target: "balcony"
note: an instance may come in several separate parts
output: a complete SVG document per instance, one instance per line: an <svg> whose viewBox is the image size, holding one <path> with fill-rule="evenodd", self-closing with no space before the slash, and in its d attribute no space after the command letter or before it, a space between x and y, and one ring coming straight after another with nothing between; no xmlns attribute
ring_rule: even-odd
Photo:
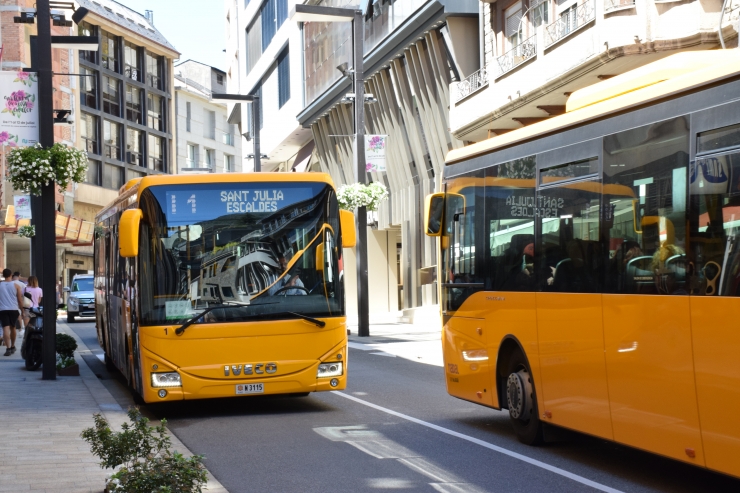
<svg viewBox="0 0 740 493"><path fill-rule="evenodd" d="M537 53L536 40L536 35L533 35L516 46L497 59L499 71L497 77L507 73L528 60L536 57Z"/></svg>
<svg viewBox="0 0 740 493"><path fill-rule="evenodd" d="M545 48L549 47L585 26L595 19L595 15L594 0L589 0L579 5L575 5L561 14L559 19L546 27L544 32Z"/></svg>
<svg viewBox="0 0 740 493"><path fill-rule="evenodd" d="M635 0L604 0L604 9L605 13L607 13L626 9L635 8Z"/></svg>
<svg viewBox="0 0 740 493"><path fill-rule="evenodd" d="M462 81L457 84L457 96L454 103L456 103L487 86L489 81L487 69L485 67L472 74Z"/></svg>

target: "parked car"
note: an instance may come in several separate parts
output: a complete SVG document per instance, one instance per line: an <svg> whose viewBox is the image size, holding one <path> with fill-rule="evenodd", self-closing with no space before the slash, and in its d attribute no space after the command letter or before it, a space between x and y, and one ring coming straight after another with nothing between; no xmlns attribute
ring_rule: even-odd
<svg viewBox="0 0 740 493"><path fill-rule="evenodd" d="M70 288L65 286L64 291L69 293L67 303L67 323L74 323L77 317L95 317L95 298L93 284L94 279L92 275L74 275Z"/></svg>

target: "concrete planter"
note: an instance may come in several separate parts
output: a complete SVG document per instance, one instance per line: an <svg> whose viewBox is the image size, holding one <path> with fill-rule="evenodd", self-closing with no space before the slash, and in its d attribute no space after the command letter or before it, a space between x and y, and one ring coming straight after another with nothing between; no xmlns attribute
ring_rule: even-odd
<svg viewBox="0 0 740 493"><path fill-rule="evenodd" d="M78 376L80 375L79 370L79 364L75 364L65 368L61 369L57 369L57 374L60 376Z"/></svg>

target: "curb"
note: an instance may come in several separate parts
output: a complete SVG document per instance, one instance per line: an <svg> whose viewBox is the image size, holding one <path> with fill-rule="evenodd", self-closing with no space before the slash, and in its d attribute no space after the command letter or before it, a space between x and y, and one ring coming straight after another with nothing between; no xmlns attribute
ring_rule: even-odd
<svg viewBox="0 0 740 493"><path fill-rule="evenodd" d="M102 413L110 424L112 429L117 429L128 419L126 412L99 380L82 356L80 351L85 351L93 355L93 353L72 329L64 322L57 319L57 327L65 329L61 331L57 330L57 333L64 333L74 338L78 345L78 350L74 352L80 368L80 376L93 398L97 403ZM207 470L207 482L203 490L214 493L228 493L227 489ZM173 449L183 451L185 455L194 455L172 432L168 429Z"/></svg>

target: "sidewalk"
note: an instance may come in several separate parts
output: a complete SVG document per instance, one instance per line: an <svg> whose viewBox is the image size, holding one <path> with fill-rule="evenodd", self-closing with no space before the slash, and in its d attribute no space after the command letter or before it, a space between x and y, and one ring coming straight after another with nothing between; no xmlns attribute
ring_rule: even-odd
<svg viewBox="0 0 740 493"><path fill-rule="evenodd" d="M406 323L374 323L370 322L370 337L358 337L357 325L348 325L350 332L348 347L365 351L373 351L368 354L392 357L399 357L421 363L442 367L443 363L441 337L441 323L412 324Z"/></svg>
<svg viewBox="0 0 740 493"><path fill-rule="evenodd" d="M10 357L0 355L0 402L2 426L0 430L0 492L43 492L54 493L103 492L105 478L113 471L101 469L96 458L91 454L89 445L79 437L82 430L93 425L92 415L98 411L106 417L114 431L120 430L120 425L128 419L125 412L85 363L79 352L89 350L64 322L58 321L57 333L67 333L77 340L79 347L75 358L80 366L80 377L59 377L54 381L41 381L41 370L33 372L26 371L20 355L21 340L16 341L17 352ZM228 493L210 474L206 491L210 493ZM173 449L188 455L192 453L172 434Z"/></svg>

